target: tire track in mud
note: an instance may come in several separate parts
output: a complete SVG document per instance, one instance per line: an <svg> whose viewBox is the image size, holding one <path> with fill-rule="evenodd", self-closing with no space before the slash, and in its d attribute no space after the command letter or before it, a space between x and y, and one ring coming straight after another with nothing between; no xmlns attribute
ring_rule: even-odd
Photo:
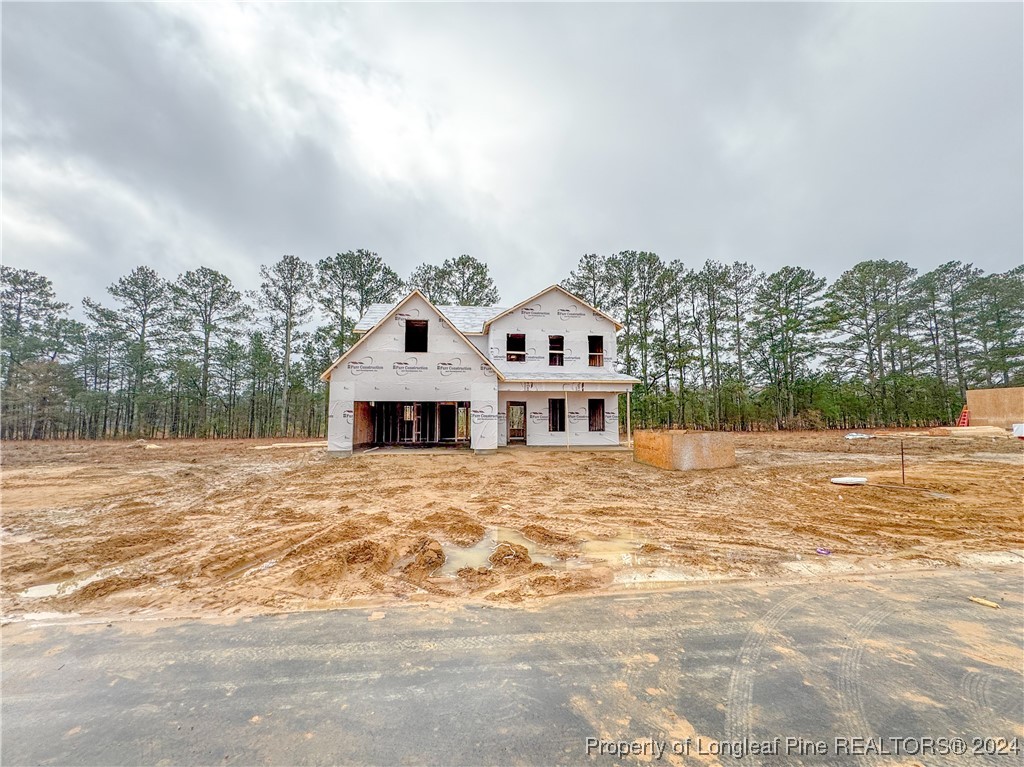
<svg viewBox="0 0 1024 767"><path fill-rule="evenodd" d="M240 468L235 464L229 462L205 466L201 474L205 487L178 511L179 515L202 510L216 509L215 515L237 519L237 531L241 533L232 541L218 540L199 554L194 546L184 545L180 548L163 552L163 557L173 562L191 558L195 565L192 577L210 575L226 579L236 576L245 569L243 564L228 568L226 574L217 572L222 568L209 568L217 561L237 562L244 559L256 565L273 558L279 551L289 549L292 533L317 524L317 520L301 521L274 526L261 532L249 532L254 524L251 507L242 505L243 498L259 498L265 504L274 502L274 494L270 492L297 469L292 463L276 464L250 463ZM171 506L176 497L170 492L166 492Z"/></svg>
<svg viewBox="0 0 1024 767"><path fill-rule="evenodd" d="M870 611L858 621L849 635L839 661L837 684L837 693L840 709L840 716L844 724L844 731L855 737L871 738L876 737L867 718L861 694L860 672L866 640L872 635L877 627L900 609L897 605L883 604ZM880 763L881 756L870 753L863 756L870 763Z"/></svg>
<svg viewBox="0 0 1024 767"><path fill-rule="evenodd" d="M239 664L282 661L358 661L372 657L387 663L413 661L418 655L436 662L440 655L483 651L492 653L539 647L558 651L550 658L536 663L554 666L590 665L620 662L625 657L620 648L625 644L642 643L647 646L672 638L678 639L679 630L669 625L553 631L537 630L518 633L476 633L433 638L391 637L353 641L333 641L290 646L269 642L264 622L250 623L251 631L237 635L231 646L230 658ZM164 647L157 645L142 658L129 655L113 657L104 653L89 657L81 656L76 660L77 667L84 669L110 669L112 673L123 673L134 669L184 663L209 664L223 661L223 651L192 648L176 631L166 637ZM696 636L699 632L690 630L688 636Z"/></svg>
<svg viewBox="0 0 1024 767"><path fill-rule="evenodd" d="M536 664L554 676L562 676L562 670L581 666L596 666L603 669L601 686L569 689L568 707L590 726L589 735L611 740L635 740L682 741L698 734L690 722L676 710L676 702L684 692L676 669L683 659L684 640L717 635L730 630L731 620L709 624L689 624L673 611L659 608L655 600L643 600L643 615L654 624L629 628L545 633L545 650L552 657ZM579 735L572 738L567 734L563 742L566 754L580 748ZM618 613L627 626L634 618L636 608L632 605ZM682 757L669 752L662 757L667 764L684 764Z"/></svg>
<svg viewBox="0 0 1024 767"><path fill-rule="evenodd" d="M769 610L751 626L735 659L728 689L726 704L726 738L732 741L752 738L753 718L753 684L758 662L771 634L791 610L810 600L814 594L807 591L801 591L782 600Z"/></svg>
<svg viewBox="0 0 1024 767"><path fill-rule="evenodd" d="M231 541L216 543L202 554L196 563L196 576L213 578L221 585L244 572L247 567L258 565L263 561L273 558L274 554L289 547L289 542L281 539L288 537L289 530L273 529L252 533L244 533Z"/></svg>
<svg viewBox="0 0 1024 767"><path fill-rule="evenodd" d="M288 558L295 552L304 547L308 546L337 528L342 523L332 523L301 540L293 544L286 544L275 551L267 553L263 562L257 563L254 567L276 559L278 563ZM272 575L268 574L266 578L280 579L282 572L286 575L301 569L313 561L322 559L326 552L334 551L350 541L329 543L326 548L317 548L306 554L291 558L286 570L279 570ZM296 524L294 529L317 524L316 522ZM257 572L249 576L258 582L261 578L262 573ZM225 576L226 581L234 576ZM244 571L236 575L245 575ZM279 533L274 536L280 538Z"/></svg>
<svg viewBox="0 0 1024 767"><path fill-rule="evenodd" d="M118 494L81 503L81 512L48 515L16 511L4 522L32 532L40 541L10 544L8 561L20 566L5 594L16 594L49 578L48 562L61 560L77 572L123 566L126 575L139 578L139 595L123 594L110 601L104 593L75 607L81 611L159 607L195 608L200 602L214 614L249 607L279 609L283 601L266 601L270 592L291 590L295 571L316 564L300 592L332 595L330 600L367 596L385 603L424 591L446 599L476 601L481 596L463 583L408 583L399 573L353 565L349 578L338 580L344 548L329 543L332 532L308 544L320 552L303 562L308 550L290 551L290 546L339 519L360 520L372 513L393 515L362 536L401 551L420 531L416 525L427 509L441 513L454 507L483 525L518 528L545 516L559 532L619 535L625 528L654 543L672 545L664 566L699 574L791 576L779 568L781 554L825 542L860 567L880 563L890 569L916 564L903 551L930 549L929 561L953 562L953 546L982 551L1018 542L1015 487L984 465L968 468L949 445L917 460L918 477L935 467L949 467L948 476L929 476L927 484L945 490L959 482L955 499L929 499L924 493L864 488L836 503L834 491L819 482L824 472L855 462L873 471L888 471L889 455L835 450L837 434L756 436L737 434L742 466L711 478L664 476L615 454L559 454L557 463L546 452L499 454L484 472L473 456L366 455L345 462L329 461L318 453L252 452L253 441L161 443L165 450L143 451L105 443L65 446L11 446L4 454L33 485L26 502L48 507L47 489L72 492L76 486ZM507 580L493 587L497 601L544 597ZM108 560L95 559L101 543L138 531L139 543L107 546ZM82 473L63 478L54 473L54 458L76 456L67 471ZM245 572L276 557L277 563L266 570ZM139 491L117 483L143 480ZM159 590L140 578L155 575ZM117 508L130 502L154 508ZM872 439L863 449L885 447ZM258 601L247 587L259 588ZM486 490L473 484L486 478ZM675 544L697 540L700 546Z"/></svg>
<svg viewBox="0 0 1024 767"><path fill-rule="evenodd" d="M975 712L985 714L990 713L991 705L989 698L988 689L992 676L986 672L968 670L961 678L959 686L960 692L971 704Z"/></svg>
<svg viewBox="0 0 1024 767"><path fill-rule="evenodd" d="M969 669L961 677L958 687L960 692L969 703L971 713L978 717L979 722L992 722L995 715L1013 721L1014 714L1007 712L1007 703L1013 700L1018 706L1016 714L1019 715L1019 673L1015 675L1014 681L1010 682L1005 678L989 671Z"/></svg>

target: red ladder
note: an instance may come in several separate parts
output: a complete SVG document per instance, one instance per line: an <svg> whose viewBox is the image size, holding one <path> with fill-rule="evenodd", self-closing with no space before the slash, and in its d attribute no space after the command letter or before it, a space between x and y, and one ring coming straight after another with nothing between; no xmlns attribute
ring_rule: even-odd
<svg viewBox="0 0 1024 767"><path fill-rule="evenodd" d="M960 427L964 427L969 426L970 418L970 413L968 408L965 404L955 426Z"/></svg>

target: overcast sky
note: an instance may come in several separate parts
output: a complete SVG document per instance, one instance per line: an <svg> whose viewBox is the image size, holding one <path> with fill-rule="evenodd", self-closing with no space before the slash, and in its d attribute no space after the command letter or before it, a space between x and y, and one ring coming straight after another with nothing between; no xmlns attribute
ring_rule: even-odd
<svg viewBox="0 0 1024 767"><path fill-rule="evenodd" d="M6 265L43 271L66 301L104 297L105 286L142 263L169 277L203 264L222 270L244 288L256 288L258 267L290 252L312 262L343 249L375 250L405 277L416 264L468 253L488 262L506 304L564 278L583 253L646 250L699 267L707 258L748 261L765 270L800 264L833 278L860 259L902 258L923 271L955 258L998 272L1020 264L1024 250L1024 65L1022 4L376 5L2 4L3 164L3 258Z"/></svg>

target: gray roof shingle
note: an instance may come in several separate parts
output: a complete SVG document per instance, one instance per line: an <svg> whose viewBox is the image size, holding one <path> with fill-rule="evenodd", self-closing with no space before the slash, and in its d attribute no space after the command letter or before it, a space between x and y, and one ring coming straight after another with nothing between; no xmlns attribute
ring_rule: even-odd
<svg viewBox="0 0 1024 767"><path fill-rule="evenodd" d="M446 305L437 307L445 317L451 321L461 333L482 333L484 322L505 311L508 307L498 306L459 306ZM372 304L353 328L357 332L365 332L369 330L395 308L397 303L389 304Z"/></svg>
<svg viewBox="0 0 1024 767"><path fill-rule="evenodd" d="M589 368L585 370L569 371L555 370L529 371L523 370L515 364L509 364L496 359L491 361L507 380L516 381L547 381L580 382L594 381L607 382L639 383L639 379L622 373L601 368Z"/></svg>

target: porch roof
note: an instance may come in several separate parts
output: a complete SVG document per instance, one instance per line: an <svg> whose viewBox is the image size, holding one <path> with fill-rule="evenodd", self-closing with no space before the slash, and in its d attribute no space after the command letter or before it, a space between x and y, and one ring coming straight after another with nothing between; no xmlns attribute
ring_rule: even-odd
<svg viewBox="0 0 1024 767"><path fill-rule="evenodd" d="M565 382L633 384L639 384L640 380L626 374L600 368L572 371L549 370L537 371L525 371L517 369L515 365L502 364L496 361L495 366L502 374L507 382Z"/></svg>

